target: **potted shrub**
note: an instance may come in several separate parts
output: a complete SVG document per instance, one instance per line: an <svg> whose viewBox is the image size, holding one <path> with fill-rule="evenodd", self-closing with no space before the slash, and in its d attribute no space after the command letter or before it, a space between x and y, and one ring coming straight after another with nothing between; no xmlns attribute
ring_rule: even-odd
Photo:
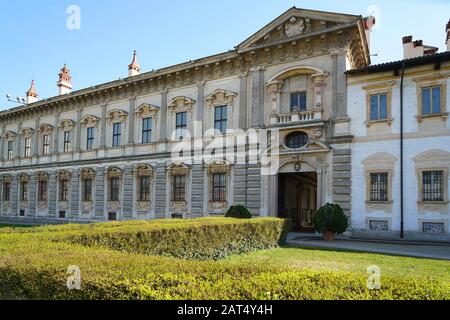
<svg viewBox="0 0 450 320"><path fill-rule="evenodd" d="M251 219L252 216L251 215L249 211L245 206L241 205L237 205L235 206L231 206L228 210L225 216L226 217L244 219Z"/></svg>
<svg viewBox="0 0 450 320"><path fill-rule="evenodd" d="M327 203L327 204L320 208L318 212L313 221L315 230L318 232L323 234L324 240L329 241L333 241L336 234L343 234L347 230L348 226L348 219L345 215L342 209L339 205Z"/></svg>

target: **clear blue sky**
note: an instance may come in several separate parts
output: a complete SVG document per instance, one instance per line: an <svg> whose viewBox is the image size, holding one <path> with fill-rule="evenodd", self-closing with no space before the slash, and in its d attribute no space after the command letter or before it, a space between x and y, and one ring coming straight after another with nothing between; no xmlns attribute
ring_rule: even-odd
<svg viewBox="0 0 450 320"><path fill-rule="evenodd" d="M347 1L323 0L175 0L107 0L36 0L3 1L0 13L0 109L14 107L4 99L7 93L23 96L33 77L37 83L37 88L41 98L47 98L57 94L57 73L65 62L72 71L74 90L80 89L126 76L133 49L138 50L139 61L144 72L229 50L294 5L299 8L304 8L362 15L368 15L368 8L375 4L380 10L380 25L372 34L372 52L379 55L371 60L375 63L402 59L401 36L414 35L414 39L423 39L425 44L439 46L442 52L445 47L445 24L450 18L450 0L369 0ZM68 5L79 5L81 12L81 30L69 30L66 26Z"/></svg>

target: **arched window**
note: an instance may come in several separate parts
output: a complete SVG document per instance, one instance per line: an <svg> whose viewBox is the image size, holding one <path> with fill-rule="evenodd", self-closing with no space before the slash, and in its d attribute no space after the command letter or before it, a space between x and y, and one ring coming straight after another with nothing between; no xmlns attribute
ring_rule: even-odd
<svg viewBox="0 0 450 320"><path fill-rule="evenodd" d="M306 133L300 132L296 132L289 134L286 138L286 144L288 148L295 149L299 149L303 147L308 143L309 139L308 135Z"/></svg>

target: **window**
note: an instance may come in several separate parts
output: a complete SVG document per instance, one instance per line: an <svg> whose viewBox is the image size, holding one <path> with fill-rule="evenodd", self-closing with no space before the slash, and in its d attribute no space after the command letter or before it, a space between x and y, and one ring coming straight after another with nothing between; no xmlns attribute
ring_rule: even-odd
<svg viewBox="0 0 450 320"><path fill-rule="evenodd" d="M378 201L383 202L388 201L388 173L371 173L370 176L370 201Z"/></svg>
<svg viewBox="0 0 450 320"><path fill-rule="evenodd" d="M423 171L422 174L422 182L423 184L422 189L423 197L423 201L444 201L444 179L443 181L444 171Z"/></svg>
<svg viewBox="0 0 450 320"><path fill-rule="evenodd" d="M142 119L142 143L149 143L151 142L152 126L152 118L150 117L148 118L146 118Z"/></svg>
<svg viewBox="0 0 450 320"><path fill-rule="evenodd" d="M30 157L31 155L31 138L25 138L24 143L24 148L25 146L24 152L24 156L26 157Z"/></svg>
<svg viewBox="0 0 450 320"><path fill-rule="evenodd" d="M69 189L69 181L65 179L61 179L59 182L59 201L68 201Z"/></svg>
<svg viewBox="0 0 450 320"><path fill-rule="evenodd" d="M120 146L121 142L121 123L114 123L113 126L113 136L112 147L116 147Z"/></svg>
<svg viewBox="0 0 450 320"><path fill-rule="evenodd" d="M47 181L43 180L40 180L38 184L38 200L42 202L48 201L47 200Z"/></svg>
<svg viewBox="0 0 450 320"><path fill-rule="evenodd" d="M91 202L92 200L92 179L90 178L84 178L82 182L82 201L85 202Z"/></svg>
<svg viewBox="0 0 450 320"><path fill-rule="evenodd" d="M14 152L13 150L14 146L14 142L12 141L8 141L7 146L7 159L13 159L14 157Z"/></svg>
<svg viewBox="0 0 450 320"><path fill-rule="evenodd" d="M22 181L20 185L20 201L27 201L28 199L28 182L26 181Z"/></svg>
<svg viewBox="0 0 450 320"><path fill-rule="evenodd" d="M445 224L443 223L427 222L423 222L422 226L422 230L424 233L437 234L444 234L445 232Z"/></svg>
<svg viewBox="0 0 450 320"><path fill-rule="evenodd" d="M172 201L177 202L184 202L185 200L185 175L174 175L173 178L172 189L173 187L172 197Z"/></svg>
<svg viewBox="0 0 450 320"><path fill-rule="evenodd" d="M148 176L140 176L139 179L139 201L147 202L150 201L150 177Z"/></svg>
<svg viewBox="0 0 450 320"><path fill-rule="evenodd" d="M50 136L48 135L44 135L42 136L43 142L43 149L42 151L43 155L48 155L50 150Z"/></svg>
<svg viewBox="0 0 450 320"><path fill-rule="evenodd" d="M70 151L71 141L71 132L67 131L65 132L64 133L64 140L63 152L65 152L65 153Z"/></svg>
<svg viewBox="0 0 450 320"><path fill-rule="evenodd" d="M226 174L224 173L219 173L217 174L213 174L212 177L212 201L217 202L225 202L226 200Z"/></svg>
<svg viewBox="0 0 450 320"><path fill-rule="evenodd" d="M441 113L441 87L439 86L435 86L433 87L428 87L422 88L422 114L425 115L437 114Z"/></svg>
<svg viewBox="0 0 450 320"><path fill-rule="evenodd" d="M109 196L109 201L119 201L119 194L120 178L116 177L111 177L109 187L110 185Z"/></svg>
<svg viewBox="0 0 450 320"><path fill-rule="evenodd" d="M86 150L91 150L93 149L94 139L94 127L88 127L86 130L86 138L87 136L86 145Z"/></svg>
<svg viewBox="0 0 450 320"><path fill-rule="evenodd" d="M59 214L58 215L60 219L65 219L66 217L66 211L59 211Z"/></svg>
<svg viewBox="0 0 450 320"><path fill-rule="evenodd" d="M3 183L3 201L10 201L10 187L11 185L9 181Z"/></svg>
<svg viewBox="0 0 450 320"><path fill-rule="evenodd" d="M382 93L378 94L374 94L370 95L370 121L384 120L388 119L387 93Z"/></svg>
<svg viewBox="0 0 450 320"><path fill-rule="evenodd" d="M183 135L184 135L187 129L187 112L179 112L181 113L176 113L176 139L180 140L183 139Z"/></svg>
<svg viewBox="0 0 450 320"><path fill-rule="evenodd" d="M227 129L227 115L228 107L226 106L217 106L219 107L215 107L214 114L214 127L216 131L217 129L220 133L225 134Z"/></svg>
<svg viewBox="0 0 450 320"><path fill-rule="evenodd" d="M308 143L309 139L308 135L302 132L296 132L289 134L286 139L286 144L288 148L294 149L298 149L303 147Z"/></svg>
<svg viewBox="0 0 450 320"><path fill-rule="evenodd" d="M300 92L296 93L292 93L290 97L291 97L291 99L290 108L291 112L301 112L306 111L307 107L307 93L305 92Z"/></svg>

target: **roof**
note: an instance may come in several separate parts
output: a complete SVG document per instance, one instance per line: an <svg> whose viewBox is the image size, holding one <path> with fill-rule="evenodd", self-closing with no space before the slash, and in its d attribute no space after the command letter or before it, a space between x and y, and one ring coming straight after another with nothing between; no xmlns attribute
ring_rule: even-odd
<svg viewBox="0 0 450 320"><path fill-rule="evenodd" d="M392 62L373 65L357 69L348 70L346 73L351 75L360 74L364 74L377 73L391 71L397 71L402 68L403 64L407 68L417 67L418 66L430 64L440 64L446 61L450 61L450 51L431 55L419 57L396 61Z"/></svg>

